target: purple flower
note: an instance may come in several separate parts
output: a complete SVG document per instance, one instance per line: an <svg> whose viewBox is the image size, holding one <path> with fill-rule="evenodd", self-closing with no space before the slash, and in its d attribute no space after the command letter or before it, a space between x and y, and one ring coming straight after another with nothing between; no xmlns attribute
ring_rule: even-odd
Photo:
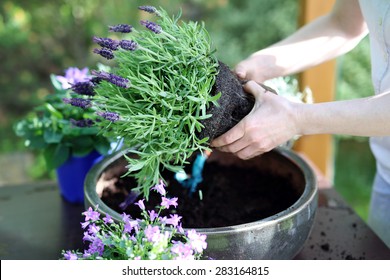
<svg viewBox="0 0 390 280"><path fill-rule="evenodd" d="M131 218L131 216L127 214L123 213L122 215L121 213L122 219L122 221L125 223L129 222Z"/></svg>
<svg viewBox="0 0 390 280"><path fill-rule="evenodd" d="M65 252L64 257L67 260L77 260L78 258L77 254L74 253L69 250Z"/></svg>
<svg viewBox="0 0 390 280"><path fill-rule="evenodd" d="M101 227L94 225L96 224L91 224L88 229L88 233L89 233L93 236L94 236L99 232L100 228Z"/></svg>
<svg viewBox="0 0 390 280"><path fill-rule="evenodd" d="M187 232L187 236L189 239L192 247L196 252L200 253L204 252L202 251L207 248L207 244L205 241L207 237L206 235L202 235L197 233L196 230L192 229Z"/></svg>
<svg viewBox="0 0 390 280"><path fill-rule="evenodd" d="M56 76L57 82L58 80L61 84L62 89L67 89L71 88L72 84L79 82L87 81L89 79L88 72L88 68L79 69L75 67L71 67L65 70L65 76Z"/></svg>
<svg viewBox="0 0 390 280"><path fill-rule="evenodd" d="M133 204L138 205L141 210L145 210L144 199L141 199L143 200L140 200L136 203Z"/></svg>
<svg viewBox="0 0 390 280"><path fill-rule="evenodd" d="M157 34L161 33L162 29L161 26L156 23L146 20L141 20L140 23L147 28L153 32Z"/></svg>
<svg viewBox="0 0 390 280"><path fill-rule="evenodd" d="M100 213L96 211L94 211L90 206L87 211L86 211L81 214L85 216L85 221L91 220L92 221L97 221L99 219L100 215Z"/></svg>
<svg viewBox="0 0 390 280"><path fill-rule="evenodd" d="M129 86L130 81L127 79L120 76L102 71L92 71L92 74L103 80L105 80L113 84L123 88L128 88Z"/></svg>
<svg viewBox="0 0 390 280"><path fill-rule="evenodd" d="M63 100L64 102L73 106L83 108L83 109L91 107L92 103L91 104L91 100L87 99L79 98L63 98Z"/></svg>
<svg viewBox="0 0 390 280"><path fill-rule="evenodd" d="M103 256L102 255L104 251L104 245L101 239L97 238L95 238L90 245L87 251L87 253L91 254L95 254L96 252L99 256Z"/></svg>
<svg viewBox="0 0 390 280"><path fill-rule="evenodd" d="M178 214L174 214L172 215L171 213L170 218L166 219L166 223L174 226L174 227L178 226L179 222L182 218L183 217L176 215Z"/></svg>
<svg viewBox="0 0 390 280"><path fill-rule="evenodd" d="M117 24L119 25L109 26L109 31L113 32L128 33L132 32L132 28L134 28L130 25L126 24Z"/></svg>
<svg viewBox="0 0 390 280"><path fill-rule="evenodd" d="M169 209L170 206L174 206L176 208L178 204L177 202L178 198L176 197L175 197L171 199L165 198L167 197L162 197L162 201L160 205L165 208L168 209Z"/></svg>
<svg viewBox="0 0 390 280"><path fill-rule="evenodd" d="M95 95L94 88L95 84L91 81L89 80L87 81L77 82L71 86L72 91L78 94L83 95L93 96Z"/></svg>
<svg viewBox="0 0 390 280"><path fill-rule="evenodd" d="M78 120L70 119L71 124L77 127L83 128L84 127L90 127L94 125L94 121L90 119L86 119Z"/></svg>
<svg viewBox="0 0 390 280"><path fill-rule="evenodd" d="M119 44L121 48L126 50L133 51L137 49L138 47L138 46L137 42L136 42L132 40L121 40Z"/></svg>
<svg viewBox="0 0 390 280"><path fill-rule="evenodd" d="M91 235L87 232L84 232L84 235L82 240L84 241L82 242L89 241L87 242L92 242L95 238L95 237Z"/></svg>
<svg viewBox="0 0 390 280"><path fill-rule="evenodd" d="M93 39L93 41L99 45L104 48L107 48L111 50L117 50L119 46L119 42L110 38L102 38L94 36Z"/></svg>
<svg viewBox="0 0 390 280"><path fill-rule="evenodd" d="M146 237L148 241L153 242L155 242L159 240L160 234L160 230L158 226L154 226L148 225L144 231Z"/></svg>
<svg viewBox="0 0 390 280"><path fill-rule="evenodd" d="M138 221L134 220L128 220L126 223L125 221L123 233L132 233L130 232L134 229L137 229L138 225Z"/></svg>
<svg viewBox="0 0 390 280"><path fill-rule="evenodd" d="M145 5L147 6L139 6L138 9L144 11L145 11L152 14L157 12L157 9L153 6Z"/></svg>
<svg viewBox="0 0 390 280"><path fill-rule="evenodd" d="M180 260L192 260L194 259L192 247L188 244L185 244L181 242L177 242L172 246L171 251L172 253L177 255L175 259Z"/></svg>
<svg viewBox="0 0 390 280"><path fill-rule="evenodd" d="M164 183L161 179L158 185L157 183L153 188L152 186L152 190L155 190L163 196L167 195L166 194L166 191L164 187L165 187Z"/></svg>
<svg viewBox="0 0 390 280"><path fill-rule="evenodd" d="M108 214L105 215L107 216L103 218L103 220L105 224L109 224L114 223L114 221L110 215Z"/></svg>
<svg viewBox="0 0 390 280"><path fill-rule="evenodd" d="M120 118L119 114L118 114L114 112L97 112L98 115L109 121L114 122L119 120Z"/></svg>
<svg viewBox="0 0 390 280"><path fill-rule="evenodd" d="M82 228L84 229L88 227L90 223L89 221L85 221L87 222L82 222L80 223Z"/></svg>
<svg viewBox="0 0 390 280"><path fill-rule="evenodd" d="M114 58L114 55L112 50L107 48L103 48L99 49L96 48L92 51L97 54L98 54L107 59L110 60Z"/></svg>
<svg viewBox="0 0 390 280"><path fill-rule="evenodd" d="M158 217L158 213L157 213L153 210L149 211L148 210L149 216L151 221L153 221Z"/></svg>
<svg viewBox="0 0 390 280"><path fill-rule="evenodd" d="M137 199L138 195L136 192L132 191L127 195L127 196L123 202L119 204L119 207L123 210L125 209Z"/></svg>

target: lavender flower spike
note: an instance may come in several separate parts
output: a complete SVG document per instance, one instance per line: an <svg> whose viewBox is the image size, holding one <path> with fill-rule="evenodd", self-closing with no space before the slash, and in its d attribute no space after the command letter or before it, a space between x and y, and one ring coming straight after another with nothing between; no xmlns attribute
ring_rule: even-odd
<svg viewBox="0 0 390 280"><path fill-rule="evenodd" d="M114 122L119 120L120 118L119 114L118 114L114 112L97 112L98 115L109 121Z"/></svg>
<svg viewBox="0 0 390 280"><path fill-rule="evenodd" d="M90 119L82 119L80 120L70 119L71 124L77 127L83 128L84 127L92 127L94 125L94 121Z"/></svg>
<svg viewBox="0 0 390 280"><path fill-rule="evenodd" d="M157 34L161 33L162 29L161 26L156 23L146 20L141 20L140 23L147 28L153 32Z"/></svg>
<svg viewBox="0 0 390 280"><path fill-rule="evenodd" d="M132 28L134 28L130 25L126 24L117 24L119 25L109 26L109 31L113 32L128 33L132 32Z"/></svg>
<svg viewBox="0 0 390 280"><path fill-rule="evenodd" d="M94 36L93 39L93 41L99 45L104 48L107 48L111 50L117 50L119 46L119 42L110 38L102 38Z"/></svg>
<svg viewBox="0 0 390 280"><path fill-rule="evenodd" d="M94 88L95 84L91 81L87 81L83 82L78 82L72 85L71 89L76 93L82 95L86 95L91 96L95 95Z"/></svg>
<svg viewBox="0 0 390 280"><path fill-rule="evenodd" d="M162 16L160 14L154 6L151 6L148 5L144 6L139 6L138 9L149 13L154 14L158 16Z"/></svg>
<svg viewBox="0 0 390 280"><path fill-rule="evenodd" d="M135 41L131 40L122 40L121 42L120 40L120 44L119 42L121 48L126 50L133 51L137 49L138 48L138 44Z"/></svg>
<svg viewBox="0 0 390 280"><path fill-rule="evenodd" d="M114 58L114 55L112 50L107 48L96 49L96 47L93 52L100 55L105 58L109 60Z"/></svg>
<svg viewBox="0 0 390 280"><path fill-rule="evenodd" d="M81 98L63 98L63 100L64 102L73 106L83 108L83 109L91 107L92 104L90 100Z"/></svg>
<svg viewBox="0 0 390 280"><path fill-rule="evenodd" d="M123 88L128 88L130 83L131 82L127 79L120 76L114 74L101 71L94 71L93 69L92 74L103 80L105 80L113 84Z"/></svg>

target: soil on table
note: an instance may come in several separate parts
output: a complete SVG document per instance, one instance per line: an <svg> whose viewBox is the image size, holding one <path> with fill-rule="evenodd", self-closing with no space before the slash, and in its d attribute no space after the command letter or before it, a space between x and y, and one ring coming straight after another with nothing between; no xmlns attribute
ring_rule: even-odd
<svg viewBox="0 0 390 280"><path fill-rule="evenodd" d="M190 195L188 189L183 188L175 179L172 172L167 171L162 175L168 182L167 197L178 197L178 207L170 209L164 215L176 213L182 217L183 228L204 228L230 226L257 221L285 210L294 204L302 193L291 185L291 178L278 176L268 173L263 173L259 170L254 168L240 168L236 166L222 166L217 162L210 162L205 165L203 176L203 181L199 186L198 191ZM113 179L107 178L107 183L112 182L111 186L104 189L102 196L103 202L117 212L130 214L132 218L139 218L140 209L134 204L123 210L119 206L126 198L131 187L136 185L134 179L127 177ZM161 196L156 192L152 190L148 201L144 202L148 211L161 203ZM202 199L199 199L199 190L202 194Z"/></svg>

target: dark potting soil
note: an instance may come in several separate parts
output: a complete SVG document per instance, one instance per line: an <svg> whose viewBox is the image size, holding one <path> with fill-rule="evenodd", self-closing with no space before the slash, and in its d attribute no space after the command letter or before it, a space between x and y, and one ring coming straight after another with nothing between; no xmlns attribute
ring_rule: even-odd
<svg viewBox="0 0 390 280"><path fill-rule="evenodd" d="M219 61L219 71L214 85L211 94L213 96L221 92L221 96L218 101L219 106L215 106L211 104L207 111L207 114L212 114L212 117L202 121L202 124L206 127L198 134L199 138L209 137L210 141L226 132L235 125L251 111L254 105L254 97L243 90L242 84L231 70L223 63Z"/></svg>
<svg viewBox="0 0 390 280"><path fill-rule="evenodd" d="M178 207L170 209L164 215L176 213L182 217L183 228L204 228L228 226L257 221L285 210L294 204L302 193L292 186L290 178L264 173L254 168L242 168L230 166L222 166L215 162L211 162L205 165L203 176L203 181L199 186L198 190L202 192L203 199L199 199L199 192L195 192L190 197L188 189L183 188L174 178L174 173L166 171L162 176L168 181L167 196L172 197L178 197ZM130 214L134 218L138 218L140 212L139 207L133 204L123 211L119 206L125 199L131 187L136 185L134 180L129 177L123 177L118 179L114 186L107 188L103 191L102 199L104 203L117 212ZM152 210L155 206L160 204L161 198L157 192L151 191L148 201L145 201L145 205L148 210Z"/></svg>

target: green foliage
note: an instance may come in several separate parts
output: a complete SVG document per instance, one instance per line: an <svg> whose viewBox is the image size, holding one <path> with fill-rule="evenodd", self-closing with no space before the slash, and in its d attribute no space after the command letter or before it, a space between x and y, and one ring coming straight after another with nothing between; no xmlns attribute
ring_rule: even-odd
<svg viewBox="0 0 390 280"><path fill-rule="evenodd" d="M63 164L70 156L84 156L95 150L102 154L106 154L110 147L110 143L106 138L99 134L99 129L96 127L79 127L72 124L72 120L89 119L96 118L95 112L92 108L85 110L67 105L63 102L63 98L71 98L71 90L62 88L56 76L52 75L51 78L57 91L46 96L42 105L38 106L23 119L17 122L14 127L16 135L24 139L26 147L34 150L41 151L45 159L46 165L49 170L56 168Z"/></svg>
<svg viewBox="0 0 390 280"><path fill-rule="evenodd" d="M111 137L117 136L124 139L124 143L129 147L136 147L135 153L140 156L136 159L129 158L128 175L133 176L138 180L138 188L147 198L150 187L158 183L161 178L160 171L163 167L172 171L179 171L193 152L209 149L206 144L208 139L198 139L197 134L202 128L201 120L209 118L206 111L210 103L215 103L220 96L210 94L217 73L218 63L211 45L210 37L203 25L195 22L189 22L179 21L180 15L170 18L164 9L159 9L157 20L162 29L161 33L157 34L145 28L136 29L124 39L130 38L139 45L136 50L119 49L115 51L115 60L117 67L113 69L113 73L129 80L130 84L128 88L114 86L110 81L103 81L96 87L95 104L102 111L114 112L120 114L120 120L115 122L105 121L101 123L105 135Z"/></svg>

